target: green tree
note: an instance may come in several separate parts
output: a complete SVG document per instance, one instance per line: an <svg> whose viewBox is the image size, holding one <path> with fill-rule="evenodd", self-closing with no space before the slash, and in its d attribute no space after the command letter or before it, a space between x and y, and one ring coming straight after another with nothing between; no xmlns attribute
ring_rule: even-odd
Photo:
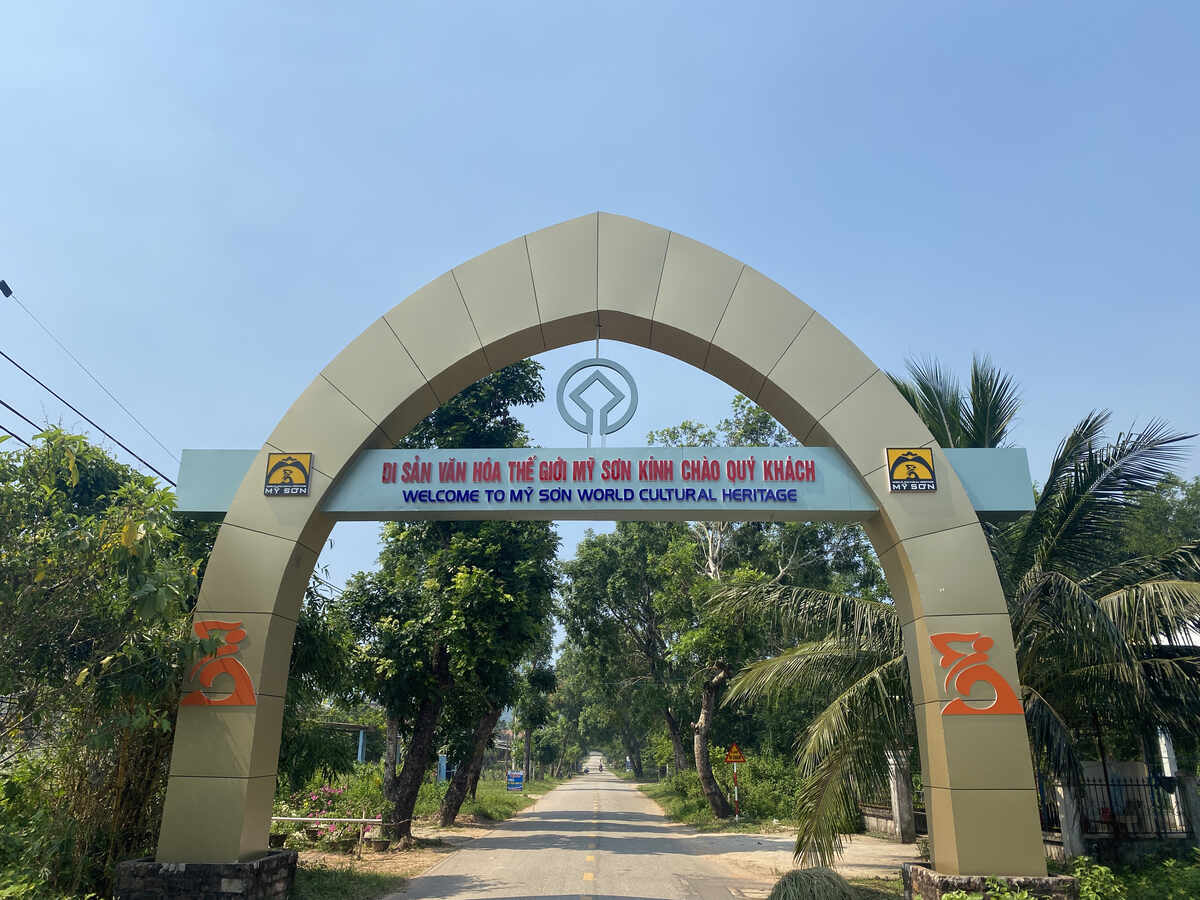
<svg viewBox="0 0 1200 900"><path fill-rule="evenodd" d="M670 653L683 670L694 673L700 707L692 724L693 756L700 785L714 815L724 819L734 812L713 772L709 748L720 696L732 674L746 660L763 653L765 634L708 605L707 600L721 586L729 566L739 567L741 580L757 581L788 576L795 582L829 589L833 572L853 571L857 581L879 583L878 568L859 525L699 521L688 524L693 543L675 542L661 562L674 591L691 599L691 626L682 632ZM795 440L771 415L740 394L733 399L731 414L714 430L690 421L648 435L649 443L673 446L708 446L719 442L727 446L795 446Z"/></svg>
<svg viewBox="0 0 1200 900"><path fill-rule="evenodd" d="M319 771L328 777L353 771L357 748L351 733L332 731L323 723L330 700L346 702L355 695L355 687L350 676L354 657L353 636L338 601L316 582L308 585L295 631L284 710L278 774L278 791L298 791Z"/></svg>
<svg viewBox="0 0 1200 900"><path fill-rule="evenodd" d="M569 637L584 650L613 659L624 650L631 654L625 658L643 672L650 689L648 696L662 718L671 741L675 768L680 772L689 765L678 717L688 704L686 688L670 652L681 632L692 624L691 598L676 591L671 569L661 564L674 540L689 537L684 524L671 522L619 522L611 534L596 534L589 531L577 547L576 557L562 566L566 578L562 590L561 616Z"/></svg>
<svg viewBox="0 0 1200 900"><path fill-rule="evenodd" d="M0 454L0 615L5 623L5 640L0 643L0 734L0 814L5 820L5 838L0 839L0 871L39 888L77 895L110 891L114 863L151 849L157 830L184 667L217 648L220 639L197 641L191 634L189 613L195 601L198 573L211 547L215 527L184 524L174 516L174 495L81 438L51 427L28 450Z"/></svg>
<svg viewBox="0 0 1200 900"><path fill-rule="evenodd" d="M1187 482L1173 474L1163 480L1155 490L1146 492L1139 497L1137 506L1125 526L1121 542L1121 555L1125 558L1162 555L1179 546L1200 541L1200 475Z"/></svg>
<svg viewBox="0 0 1200 900"><path fill-rule="evenodd" d="M387 709L389 738L384 783L400 839L411 839L411 818L421 780L433 760L435 736L448 694L475 690L481 701L477 733L484 742L491 732L480 724L509 698L495 694L497 687L511 683L510 672L548 633L558 538L549 522L393 522L385 526L379 572L354 575L342 599L361 648L360 670L374 698ZM461 392L412 429L402 445L412 447L492 447L528 445L525 429L512 413L513 405L528 405L544 399L540 365L527 359L494 373ZM400 731L408 735L402 770L395 775Z"/></svg>

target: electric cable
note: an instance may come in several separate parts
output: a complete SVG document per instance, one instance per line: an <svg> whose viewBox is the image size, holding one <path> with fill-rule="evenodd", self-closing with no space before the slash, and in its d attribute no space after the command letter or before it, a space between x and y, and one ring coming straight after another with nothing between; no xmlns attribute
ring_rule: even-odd
<svg viewBox="0 0 1200 900"><path fill-rule="evenodd" d="M45 429L38 425L29 418L1 399L0 404L23 420L35 429L35 433L39 433Z"/></svg>
<svg viewBox="0 0 1200 900"><path fill-rule="evenodd" d="M339 596L343 593L343 589L323 578L314 574L311 576L312 580L321 584L336 592Z"/></svg>
<svg viewBox="0 0 1200 900"><path fill-rule="evenodd" d="M31 444L19 435L0 424L0 430L4 431L8 435L16 439L26 447L31 449Z"/></svg>
<svg viewBox="0 0 1200 900"><path fill-rule="evenodd" d="M12 299L78 366L83 371L95 382L108 397L161 448L178 463L181 459L157 438L64 344L49 328L24 305L5 280L0 280L0 293L6 298Z"/></svg>
<svg viewBox="0 0 1200 900"><path fill-rule="evenodd" d="M175 482L156 468L73 405L26 369L5 352L0 349L0 356L2 356L36 383L74 412L136 459L144 466L149 469L173 487L177 486Z"/></svg>

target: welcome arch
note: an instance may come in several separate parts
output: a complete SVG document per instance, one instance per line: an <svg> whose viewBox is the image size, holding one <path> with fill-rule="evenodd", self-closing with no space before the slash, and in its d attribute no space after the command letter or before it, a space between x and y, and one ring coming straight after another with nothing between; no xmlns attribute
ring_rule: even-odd
<svg viewBox="0 0 1200 900"><path fill-rule="evenodd" d="M603 336L657 350L703 369L759 403L804 444L837 447L880 509L865 524L901 613L918 729L935 869L951 874L1045 874L1045 866L1025 717L1008 703L1000 713L946 715L959 694L950 689L947 635L988 636L987 662L1014 690L1019 685L1010 622L998 577L972 502L933 437L883 372L819 313L753 268L687 237L626 217L596 212L510 241L443 274L385 313L328 363L285 414L245 475L221 526L200 592L195 621L242 622L239 655L256 693L255 705L223 706L204 701L202 685L179 711L157 859L164 862L231 862L253 858L266 850L292 641L303 592L335 520L320 508L326 493L361 450L391 447L436 406L492 371L542 351ZM939 476L935 493L890 493L886 447L931 447ZM268 454L313 450L308 496L264 498L262 479Z"/></svg>

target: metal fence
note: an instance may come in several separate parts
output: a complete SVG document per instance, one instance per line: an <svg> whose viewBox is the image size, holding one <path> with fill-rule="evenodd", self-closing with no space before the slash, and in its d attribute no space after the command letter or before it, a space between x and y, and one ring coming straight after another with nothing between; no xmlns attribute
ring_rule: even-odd
<svg viewBox="0 0 1200 900"><path fill-rule="evenodd" d="M1110 778L1107 785L1103 780L1091 780L1083 782L1084 800L1082 812L1084 833L1089 834L1106 834L1122 837L1149 837L1182 836L1188 833L1179 792L1181 788L1175 778L1153 777L1146 778Z"/></svg>
<svg viewBox="0 0 1200 900"><path fill-rule="evenodd" d="M1173 778L1158 776L1139 778L1110 778L1107 784L1103 779L1085 780L1080 787L1082 829L1085 835L1137 839L1187 836L1188 828L1180 792L1184 788ZM1060 812L1054 782L1038 777L1039 809L1043 831L1061 832Z"/></svg>
<svg viewBox="0 0 1200 900"><path fill-rule="evenodd" d="M889 819L893 818L890 795L876 794L860 802L860 809L865 814ZM914 789L912 793L915 832L919 835L928 835L928 821L926 812L924 790Z"/></svg>
<svg viewBox="0 0 1200 900"><path fill-rule="evenodd" d="M1057 787L1054 781L1039 773L1036 780L1037 784L1039 815L1043 832L1061 832L1060 809L1057 794Z"/></svg>

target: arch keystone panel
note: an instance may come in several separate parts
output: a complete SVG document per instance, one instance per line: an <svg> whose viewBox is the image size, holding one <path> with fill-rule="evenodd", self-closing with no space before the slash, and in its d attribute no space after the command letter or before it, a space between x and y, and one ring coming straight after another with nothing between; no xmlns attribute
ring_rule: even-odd
<svg viewBox="0 0 1200 900"><path fill-rule="evenodd" d="M542 323L542 329L547 347L556 347L576 341L581 330L594 328L597 317L597 276L598 214L591 214L529 234L526 240L533 277L533 283Z"/></svg>
<svg viewBox="0 0 1200 900"><path fill-rule="evenodd" d="M651 321L670 238L668 231L636 220L600 212L598 219L598 266L597 281L598 309L602 338L625 341L640 346L649 346Z"/></svg>

